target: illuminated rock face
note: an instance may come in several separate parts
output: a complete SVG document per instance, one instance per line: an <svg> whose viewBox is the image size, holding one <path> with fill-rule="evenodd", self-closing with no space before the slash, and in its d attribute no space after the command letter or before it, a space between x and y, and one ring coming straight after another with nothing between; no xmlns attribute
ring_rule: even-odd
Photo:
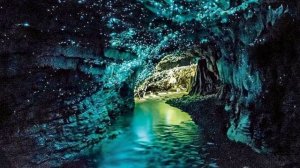
<svg viewBox="0 0 300 168"><path fill-rule="evenodd" d="M8 155L12 153L19 153L11 159L19 159L21 164L25 164L30 167L34 165L46 166L53 165L59 165L76 157L80 154L84 154L88 148L90 148L106 137L106 129L114 117L126 111L133 109L133 90L134 76L125 76L124 72L122 78L115 74L123 72L118 66L123 67L123 65L107 65L109 60L98 58L92 55L87 56L76 53L79 57L60 52L50 52L38 57L22 54L9 54L2 58L2 65L7 68L1 70L1 80L6 81L1 84L3 91L1 94L1 133L2 137L1 142L3 151ZM32 62L24 59L23 57L29 57ZM11 64L16 61L18 65ZM131 72L126 70L126 74ZM105 80L111 81L104 83ZM55 153L50 155L51 151Z"/></svg>
<svg viewBox="0 0 300 168"><path fill-rule="evenodd" d="M1 151L6 157L8 168L10 163L17 167L33 167L37 166L44 167L50 167L57 166L74 159L87 152L87 150L107 136L106 131L107 127L116 116L124 112L132 110L134 105L133 96L133 90L135 78L134 72L136 64L134 59L119 59L120 53L111 52L107 55L102 34L101 23L95 22L96 12L100 9L86 10L85 5L70 2L67 7L57 2L12 1L8 3L0 3L1 9L1 21L0 70L1 91L0 96L1 130ZM83 21L77 14L81 12L85 13Z"/></svg>
<svg viewBox="0 0 300 168"><path fill-rule="evenodd" d="M140 98L147 94L156 94L162 92L189 92L192 84L192 80L195 76L196 70L196 58L191 52L185 51L187 52L181 52L170 54L164 57L156 66L152 75L144 80L141 84L136 86L135 92L135 96Z"/></svg>
<svg viewBox="0 0 300 168"><path fill-rule="evenodd" d="M220 56L217 60L218 73L221 81L229 90L225 99L226 103L225 108L230 117L230 125L227 134L228 138L232 140L248 144L257 150L264 152L270 150L281 150L289 145L278 144L290 133L282 133L288 130L287 127L295 127L296 123L291 123L293 119L286 117L290 114L295 114L298 105L294 104L294 109L289 108L289 110L283 108L286 100L276 97L288 97L296 101L298 97L286 90L292 89L289 85L291 81L284 77L287 71L284 67L289 67L296 70L297 66L290 62L291 60L299 61L297 47L285 47L279 43L281 43L287 46L300 45L296 39L290 37L300 32L294 28L296 27L291 18L284 14L286 10L283 6L278 5L278 7L274 9L269 8L261 13L256 13L249 17L240 18L238 24L229 23L229 26L221 27L216 32L217 38L225 39L221 41L215 40L220 51ZM300 137L294 136L287 136L295 142ZM290 74L290 77L296 78L297 74ZM261 61L268 57L269 61ZM275 62L282 62L281 66ZM283 79L285 82L278 83ZM287 52L287 48L292 52ZM283 56L278 56L279 52ZM281 127L285 125L285 130ZM224 35L227 33L231 35Z"/></svg>
<svg viewBox="0 0 300 168"><path fill-rule="evenodd" d="M195 58L199 59L197 76L192 89L194 94L205 94L218 91L216 85L222 89L220 98L227 102L224 108L230 117L227 135L232 140L245 143L261 151L274 148L280 149L294 146L287 140L300 141L294 130L299 130L299 92L299 46L297 26L299 22L299 2L293 2L248 0L243 2L230 0L208 1L191 0L187 1L170 0L166 1L151 0L127 1L122 0L108 1L66 1L62 0L45 2L12 0L8 3L0 2L1 23L0 50L0 71L1 83L1 121L3 125L1 143L4 152L21 153L15 146L19 140L23 140L21 146L32 144L25 154L12 159L25 163L57 165L73 159L90 146L105 137L105 128L114 116L133 108L133 88L152 75L157 64L161 71L169 67L162 62L165 55L190 49L195 52ZM176 65L176 61L167 65ZM54 155L45 155L51 151Z"/></svg>

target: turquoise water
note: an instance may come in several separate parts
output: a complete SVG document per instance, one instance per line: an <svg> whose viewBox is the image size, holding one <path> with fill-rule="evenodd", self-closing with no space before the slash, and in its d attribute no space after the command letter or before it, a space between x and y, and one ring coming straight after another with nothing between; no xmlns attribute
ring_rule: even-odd
<svg viewBox="0 0 300 168"><path fill-rule="evenodd" d="M136 102L135 108L134 112L120 117L112 124L110 132L118 132L117 136L111 139L105 140L95 155L96 166L100 168L134 168L181 167L201 167L205 166L203 151L203 139L201 136L201 130L192 120L188 114L168 105L163 100L149 100L142 102Z"/></svg>

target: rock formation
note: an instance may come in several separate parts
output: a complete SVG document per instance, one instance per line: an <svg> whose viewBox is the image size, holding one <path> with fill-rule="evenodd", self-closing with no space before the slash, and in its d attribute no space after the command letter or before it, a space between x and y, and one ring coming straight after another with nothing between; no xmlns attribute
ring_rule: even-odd
<svg viewBox="0 0 300 168"><path fill-rule="evenodd" d="M300 2L295 0L249 0L243 1L221 0L217 1L205 0L201 1L195 0L184 1L168 0L147 0L127 1L121 0L73 1L57 0L59 1L5 0L0 3L0 75L1 85L0 102L1 146L7 165L14 163L16 167L27 166L38 166L42 167L59 166L84 154L86 150L106 137L105 131L113 118L124 112L132 110L134 103L134 90L135 86L149 87L151 83L155 83L150 90L161 91L156 85L167 86L162 90L170 90L181 87L191 87L191 94L203 94L218 93L219 98L225 102L224 109L229 117L227 135L229 139L249 145L258 152L297 153L299 148L299 105L299 14ZM177 67L179 61L182 66L190 65L192 59L197 61L196 75L191 84L187 84L187 79L193 76L194 68ZM171 72L179 75L176 81L172 78L162 79ZM182 83L177 81L183 79Z"/></svg>
<svg viewBox="0 0 300 168"><path fill-rule="evenodd" d="M136 86L135 93L136 97L142 97L146 94L156 93L163 92L187 92L191 89L192 85L192 79L194 78L196 69L196 57L188 52L179 52L181 53L167 55L159 62L155 68L153 73L151 76L144 80L142 84Z"/></svg>

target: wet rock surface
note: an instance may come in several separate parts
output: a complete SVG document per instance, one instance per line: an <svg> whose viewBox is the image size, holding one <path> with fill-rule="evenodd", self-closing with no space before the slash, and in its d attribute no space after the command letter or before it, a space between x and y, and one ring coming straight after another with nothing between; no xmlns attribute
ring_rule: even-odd
<svg viewBox="0 0 300 168"><path fill-rule="evenodd" d="M167 103L173 106L181 109L189 113L196 124L200 125L201 128L203 128L203 139L208 142L207 154L208 156L216 159L216 162L219 167L233 168L244 167L254 167L261 168L268 167L272 168L283 167L299 167L299 161L294 159L297 155L291 156L293 155L275 154L267 154L259 153L255 151L248 146L244 144L230 141L227 137L227 130L229 126L228 122L229 120L229 115L224 110L224 102L220 101L216 95L209 95L207 96L185 96L181 98L173 99L168 100Z"/></svg>

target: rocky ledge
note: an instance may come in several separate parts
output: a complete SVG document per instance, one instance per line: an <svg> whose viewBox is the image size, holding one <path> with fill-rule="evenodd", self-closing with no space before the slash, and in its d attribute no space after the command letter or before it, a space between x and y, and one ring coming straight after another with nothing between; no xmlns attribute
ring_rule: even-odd
<svg viewBox="0 0 300 168"><path fill-rule="evenodd" d="M299 154L295 153L291 154L276 153L265 154L259 153L248 146L244 144L237 142L230 141L227 137L227 131L229 127L229 122L230 118L228 113L224 109L225 103L218 98L217 94L211 94L213 95L202 96L196 95L192 96L190 95L186 95L180 98L170 99L166 102L173 106L181 109L186 112L190 114L194 122L199 125L203 129L205 140L209 143L208 154L211 157L216 159L218 164L224 167L236 168L241 167L248 167L263 168L267 167L272 168L280 167L287 168L296 168L299 164Z"/></svg>

